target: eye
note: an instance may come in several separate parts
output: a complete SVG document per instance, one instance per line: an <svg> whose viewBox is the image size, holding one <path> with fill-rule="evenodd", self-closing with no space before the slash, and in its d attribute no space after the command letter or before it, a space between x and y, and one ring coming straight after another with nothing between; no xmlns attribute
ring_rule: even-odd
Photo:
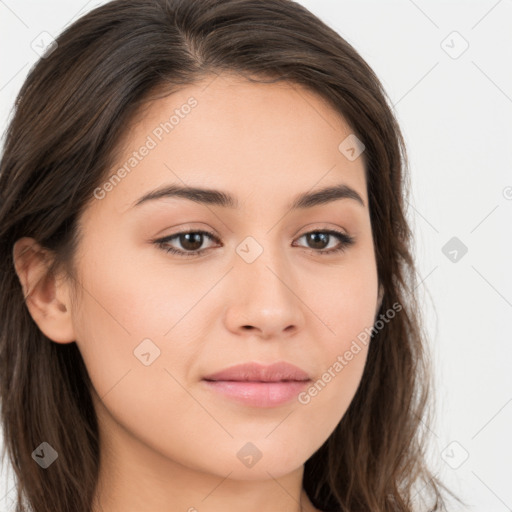
<svg viewBox="0 0 512 512"><path fill-rule="evenodd" d="M302 238L306 238L308 244L313 244L312 251L323 255L340 253L355 243L355 238L340 231L332 230L319 230L317 231L312 231L304 234L299 237L299 241ZM338 240L338 244L328 249L324 249L332 240L334 236Z"/></svg>
<svg viewBox="0 0 512 512"><path fill-rule="evenodd" d="M190 230L177 233L168 237L153 241L157 246L166 252L176 254L180 256L187 257L195 256L205 252L210 248L201 248L206 237L220 244L220 240L216 236L209 232L200 230ZM314 247L309 247L310 251L316 254L324 255L340 253L355 243L355 239L351 236L339 231L333 230L318 230L303 234L298 239L305 238L308 244L312 244ZM338 240L338 244L333 247L326 249L334 238ZM181 249L171 245L170 244L173 240L181 245Z"/></svg>
<svg viewBox="0 0 512 512"><path fill-rule="evenodd" d="M188 231L184 231L156 241L155 242L159 247L167 252L180 255L186 257L195 256L207 250L205 249L199 249L203 244L205 236L220 243L217 237L206 231L190 230ZM184 250L178 249L169 245L169 242L176 239L178 241Z"/></svg>

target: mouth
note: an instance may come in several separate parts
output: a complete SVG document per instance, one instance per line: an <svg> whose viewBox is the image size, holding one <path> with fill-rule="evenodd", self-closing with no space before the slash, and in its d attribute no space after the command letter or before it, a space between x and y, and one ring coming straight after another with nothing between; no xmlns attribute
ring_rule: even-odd
<svg viewBox="0 0 512 512"><path fill-rule="evenodd" d="M257 363L248 363L231 367L203 378L203 381L209 390L228 398L248 406L268 408L286 404L296 397L311 381L309 375L303 370L294 365L282 362L264 366Z"/></svg>

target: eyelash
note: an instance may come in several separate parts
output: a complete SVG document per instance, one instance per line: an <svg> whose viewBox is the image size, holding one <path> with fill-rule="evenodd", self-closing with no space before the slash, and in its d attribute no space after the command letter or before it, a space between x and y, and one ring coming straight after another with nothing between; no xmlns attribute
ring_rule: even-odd
<svg viewBox="0 0 512 512"><path fill-rule="evenodd" d="M168 253L172 253L184 257L192 257L200 254L210 249L202 249L194 251L186 251L178 250L166 244L174 239L186 234L199 234L207 236L218 243L219 239L211 233L203 230L187 230L171 235L171 236L156 240L153 241L158 247ZM308 249L312 252L323 256L336 254L344 252L349 247L355 243L355 238L340 231L332 230L315 230L303 234L298 238L300 238L313 233L320 233L335 236L340 240L340 244L337 248L325 250Z"/></svg>

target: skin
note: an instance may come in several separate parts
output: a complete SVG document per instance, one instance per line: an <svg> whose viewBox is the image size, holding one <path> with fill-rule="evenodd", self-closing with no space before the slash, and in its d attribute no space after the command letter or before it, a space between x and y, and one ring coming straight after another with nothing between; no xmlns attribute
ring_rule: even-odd
<svg viewBox="0 0 512 512"><path fill-rule="evenodd" d="M363 159L348 160L337 147L352 131L345 121L318 96L296 85L253 83L224 73L152 102L126 135L116 171L170 113L193 96L199 104L103 198L93 200L79 221L84 233L76 257L79 284L77 299L72 301L74 280L42 278L51 255L25 236L13 247L17 270L31 315L42 331L56 343L77 343L91 377L101 436L101 467L95 512L231 511L316 511L301 488L305 461L323 444L344 415L358 387L366 360L366 345L307 405L294 400L279 407L259 408L242 405L207 389L201 377L238 363L287 361L300 367L317 381L366 327L372 327L380 299ZM144 194L162 185L175 183L220 189L234 195L241 204L238 210L171 197L131 206ZM298 194L342 183L350 186L364 199L364 206L348 198L292 212L288 206ZM190 229L210 231L221 243L204 236L201 256L181 257L158 247L154 240ZM355 243L338 254L320 255L317 249L337 247L340 240L330 236L323 246L312 244L304 234L333 228L355 237ZM146 367L133 353L146 337L160 349L160 356ZM250 235L264 251L249 265L235 250ZM245 467L236 454L247 442L253 443L263 456L253 467ZM176 238L167 245L190 252L183 239Z"/></svg>

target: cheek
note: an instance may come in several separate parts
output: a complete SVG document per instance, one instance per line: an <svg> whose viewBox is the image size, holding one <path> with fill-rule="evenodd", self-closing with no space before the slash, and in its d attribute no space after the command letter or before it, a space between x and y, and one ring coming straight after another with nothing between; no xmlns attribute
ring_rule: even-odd
<svg viewBox="0 0 512 512"><path fill-rule="evenodd" d="M192 303L194 283L185 281L179 272L170 275L163 275L162 268L158 269L148 250L139 255L136 249L123 241L114 244L106 234L102 240L98 240L83 251L86 257L82 259L80 280L84 285L83 299L77 313L79 323L88 334L103 333L109 336L108 343L115 343L115 339L129 339L133 343L142 339L163 336ZM117 250L120 245L127 248L123 251Z"/></svg>
<svg viewBox="0 0 512 512"><path fill-rule="evenodd" d="M329 358L326 362L350 347L351 341L368 328L372 326L375 318L378 292L378 279L376 265L372 252L372 246L365 247L360 250L349 255L343 264L335 269L328 267L315 275L314 284L303 287L303 295L307 297L312 310L324 326L322 337L322 345L324 354Z"/></svg>
<svg viewBox="0 0 512 512"><path fill-rule="evenodd" d="M126 253L116 252L117 245L108 243L109 238L105 237L102 243L90 247L82 261L80 280L84 285L82 296L74 312L74 323L77 343L97 394L101 397L105 397L110 409L120 417L132 410L144 407L146 418L163 414L162 403L183 403L190 407L190 398L171 377L170 373L180 382L184 382L193 363L195 351L194 341L204 336L201 320L207 312L204 308L212 304L206 301L197 308L199 300L208 289L207 285L197 288L197 273L177 271L164 273L165 269L144 256L135 259Z"/></svg>
<svg viewBox="0 0 512 512"><path fill-rule="evenodd" d="M309 429L314 429L317 439L326 439L340 422L351 403L359 385L365 368L370 340L370 335L375 310L373 293L363 292L359 296L338 294L337 300L324 305L324 312L330 320L329 329L323 328L323 335L319 336L318 358L321 362L318 373L309 387L298 396L298 402L304 410L302 415Z"/></svg>
<svg viewBox="0 0 512 512"><path fill-rule="evenodd" d="M369 346L362 343L344 343L338 351L333 351L329 359L329 363L325 365L324 370L311 384L305 391L298 395L299 408L303 408L300 416L304 422L303 428L307 431L314 432L314 440L319 442L313 449L318 449L330 435L342 419L350 405L359 386L364 369Z"/></svg>
<svg viewBox="0 0 512 512"><path fill-rule="evenodd" d="M114 428L120 437L130 433L122 442L129 443L132 435L154 449L178 460L186 460L191 467L201 456L200 451L182 440L191 436L202 440L202 432L196 430L205 423L204 412L184 387L191 351L189 341L179 323L174 331L170 329L184 314L184 305L173 294L179 292L161 282L155 283L151 274L142 267L137 271L126 272L131 265L125 261L117 264L115 273L105 272L106 265L90 274L84 265L84 276L88 291L84 293L75 318L78 345L94 388L93 397L102 427L109 430ZM126 429L118 429L115 425L122 425ZM203 451L209 446L202 446Z"/></svg>
<svg viewBox="0 0 512 512"><path fill-rule="evenodd" d="M137 357L137 347L146 339L154 340L155 345L161 349L163 335L172 325L170 316L162 311L163 306L169 311L171 300L164 300L154 293L163 287L156 289L147 276L147 265L139 265L120 254L116 254L114 247L105 244L91 249L82 261L80 280L83 286L79 302L73 312L73 319L76 335L76 341L97 392L101 396L105 393L129 372L139 370L143 365ZM153 358L158 349L150 346Z"/></svg>
<svg viewBox="0 0 512 512"><path fill-rule="evenodd" d="M299 401L308 412L306 418L324 418L321 422L311 419L311 428L320 429L326 438L339 422L348 408L358 388L365 366L369 347L371 330L375 318L378 289L377 271L374 261L368 251L359 258L355 258L328 279L317 278L317 286L311 288L307 295L315 312L324 325L318 329L317 346L319 360L321 361L320 370L311 386L299 397Z"/></svg>

